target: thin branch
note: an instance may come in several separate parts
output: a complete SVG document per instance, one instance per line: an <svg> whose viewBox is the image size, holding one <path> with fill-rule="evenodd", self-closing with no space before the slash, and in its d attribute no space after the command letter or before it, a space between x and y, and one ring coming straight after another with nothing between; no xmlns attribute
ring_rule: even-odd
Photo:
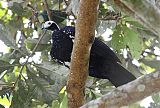
<svg viewBox="0 0 160 108"><path fill-rule="evenodd" d="M5 67L10 67L19 66L21 64L10 64L8 65L7 65L3 66L5 65L0 66L0 68Z"/></svg>
<svg viewBox="0 0 160 108"><path fill-rule="evenodd" d="M76 15L71 11L73 10L65 12L69 15L71 15L75 18L73 19L76 19ZM71 4L67 4L69 3L65 0L64 1L64 2L67 7L67 11L68 9L68 8L70 5ZM71 3L71 2L70 1L70 3Z"/></svg>
<svg viewBox="0 0 160 108"><path fill-rule="evenodd" d="M32 9L32 11L36 11L36 10L31 4L27 4L28 7Z"/></svg>
<svg viewBox="0 0 160 108"><path fill-rule="evenodd" d="M27 4L27 5L32 11L32 16L30 18L31 21L33 20L34 24L36 22L39 22L38 16L38 12L37 9L30 4ZM29 24L32 23L32 22L29 23Z"/></svg>
<svg viewBox="0 0 160 108"><path fill-rule="evenodd" d="M59 4L58 8L60 11L60 0L58 0L58 6Z"/></svg>
<svg viewBox="0 0 160 108"><path fill-rule="evenodd" d="M40 42L44 36L46 32L46 29L40 37L37 43L32 51L33 52L29 55L32 56L33 55L37 48Z"/></svg>
<svg viewBox="0 0 160 108"><path fill-rule="evenodd" d="M102 18L98 18L98 20L117 20L121 18L121 13L119 13L107 12L105 16Z"/></svg>
<svg viewBox="0 0 160 108"><path fill-rule="evenodd" d="M47 10L48 17L50 21L53 20L52 15L51 9L50 11L47 1L48 0L43 0L43 1L45 8L46 12Z"/></svg>
<svg viewBox="0 0 160 108"><path fill-rule="evenodd" d="M25 64L22 64L19 74L19 75L14 84L14 88L16 86L18 82L22 75L23 70L25 66L28 62L29 58L32 57L36 50L39 44L46 32L46 29L40 37L37 43L32 51L33 52L29 55L24 63Z"/></svg>
<svg viewBox="0 0 160 108"><path fill-rule="evenodd" d="M138 101L143 99L148 96L149 96L154 93L156 93L160 91L160 71L156 72L146 75L135 80L134 81L122 86L117 88L103 96L95 100L91 101L80 108L90 108L94 107L101 108L118 108L129 105L130 104Z"/></svg>
<svg viewBox="0 0 160 108"><path fill-rule="evenodd" d="M124 12L130 16L134 17L138 21L152 32L158 36L160 37L160 11L156 6L149 2L147 1L149 0L136 0L136 3L135 0L111 0L107 0L107 2L112 2L114 1L114 3L113 3L117 9L123 12Z"/></svg>

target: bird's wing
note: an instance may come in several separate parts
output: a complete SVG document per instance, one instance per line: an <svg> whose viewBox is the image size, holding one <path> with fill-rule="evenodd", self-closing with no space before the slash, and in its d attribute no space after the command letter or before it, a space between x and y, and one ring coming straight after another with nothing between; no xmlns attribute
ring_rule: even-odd
<svg viewBox="0 0 160 108"><path fill-rule="evenodd" d="M69 38L74 39L75 37L75 27L70 26L66 26L62 28L61 31L62 32L66 34Z"/></svg>
<svg viewBox="0 0 160 108"><path fill-rule="evenodd" d="M52 47L50 53L52 58L59 59L57 60L63 61L61 62L68 61L66 62L70 61L71 54L73 45L72 38L69 38L73 36L74 32L74 30L72 31L73 28L71 27L65 27L57 31L54 31L52 35Z"/></svg>
<svg viewBox="0 0 160 108"><path fill-rule="evenodd" d="M104 43L98 39L96 37L95 40L92 46L91 50L91 54L96 55L94 56L99 56L105 59L114 61L115 62L121 62L114 52Z"/></svg>

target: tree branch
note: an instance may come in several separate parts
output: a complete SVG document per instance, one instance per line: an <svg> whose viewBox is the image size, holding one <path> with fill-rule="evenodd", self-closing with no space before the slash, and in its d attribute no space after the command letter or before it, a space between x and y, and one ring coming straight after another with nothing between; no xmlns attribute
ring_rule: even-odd
<svg viewBox="0 0 160 108"><path fill-rule="evenodd" d="M79 4L80 0L71 0L69 5L67 7L66 13L69 14L74 14L72 15L77 16L78 12L77 11L79 7ZM76 18L76 17L75 16L75 18Z"/></svg>
<svg viewBox="0 0 160 108"><path fill-rule="evenodd" d="M67 88L68 104L69 108L77 108L84 104L84 92L85 84L88 74L88 70L89 58L91 46L93 42L94 38L96 19L97 21L98 8L99 0L80 0L78 17L76 25L76 31L75 38L72 55L71 58L71 67L69 77L67 84Z"/></svg>
<svg viewBox="0 0 160 108"><path fill-rule="evenodd" d="M65 5L66 3L67 8L66 13L69 15L75 16L74 17L76 20L76 15L72 12L71 5L73 3L67 4L69 3L65 0L64 1Z"/></svg>
<svg viewBox="0 0 160 108"><path fill-rule="evenodd" d="M115 2L112 4L117 5L114 7L116 7L122 11L138 20L138 21L152 32L158 36L160 36L160 11L156 6L149 2L147 1L149 0L113 0ZM112 3L112 0L107 0L108 1Z"/></svg>
<svg viewBox="0 0 160 108"><path fill-rule="evenodd" d="M119 108L123 106L126 106L130 104L138 101L141 100L146 97L151 95L152 94L160 91L160 71L156 72L146 75L135 80L134 81L120 87L99 98L95 100L91 101L85 105L80 108L89 108L93 107L98 106L97 108Z"/></svg>

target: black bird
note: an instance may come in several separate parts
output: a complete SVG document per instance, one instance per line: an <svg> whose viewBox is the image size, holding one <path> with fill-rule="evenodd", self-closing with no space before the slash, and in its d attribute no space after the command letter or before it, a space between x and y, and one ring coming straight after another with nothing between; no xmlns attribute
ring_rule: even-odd
<svg viewBox="0 0 160 108"><path fill-rule="evenodd" d="M120 64L121 62L114 52L105 44L97 38L96 37L92 46L90 54L89 69L89 75L93 77L104 79L107 79L116 87L120 86L129 82L136 79L137 78L133 75ZM43 24L42 23L42 28L45 29L53 31L52 38L52 47L50 53L51 57L57 60L62 63L66 62L70 62L71 58L71 54L74 42L75 32L75 27L70 26L66 26L60 29L57 24L53 21L48 21Z"/></svg>

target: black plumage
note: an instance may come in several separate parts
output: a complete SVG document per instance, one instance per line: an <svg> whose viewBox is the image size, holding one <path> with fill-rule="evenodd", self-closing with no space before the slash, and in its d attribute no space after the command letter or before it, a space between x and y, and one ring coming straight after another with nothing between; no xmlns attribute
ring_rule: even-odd
<svg viewBox="0 0 160 108"><path fill-rule="evenodd" d="M108 79L113 85L117 87L127 83L137 78L133 75L120 64L120 60L119 59L111 49L105 44L101 41L99 39L95 38L94 42L91 49L89 65L89 75L93 77L104 79ZM75 28L70 26L66 26L60 29L56 23L52 21L48 21L43 24L42 28L43 28L54 31L53 32L52 37L52 46L50 54L52 58L56 59L61 62L63 63L66 62L70 62L72 49L73 47L75 32Z"/></svg>

